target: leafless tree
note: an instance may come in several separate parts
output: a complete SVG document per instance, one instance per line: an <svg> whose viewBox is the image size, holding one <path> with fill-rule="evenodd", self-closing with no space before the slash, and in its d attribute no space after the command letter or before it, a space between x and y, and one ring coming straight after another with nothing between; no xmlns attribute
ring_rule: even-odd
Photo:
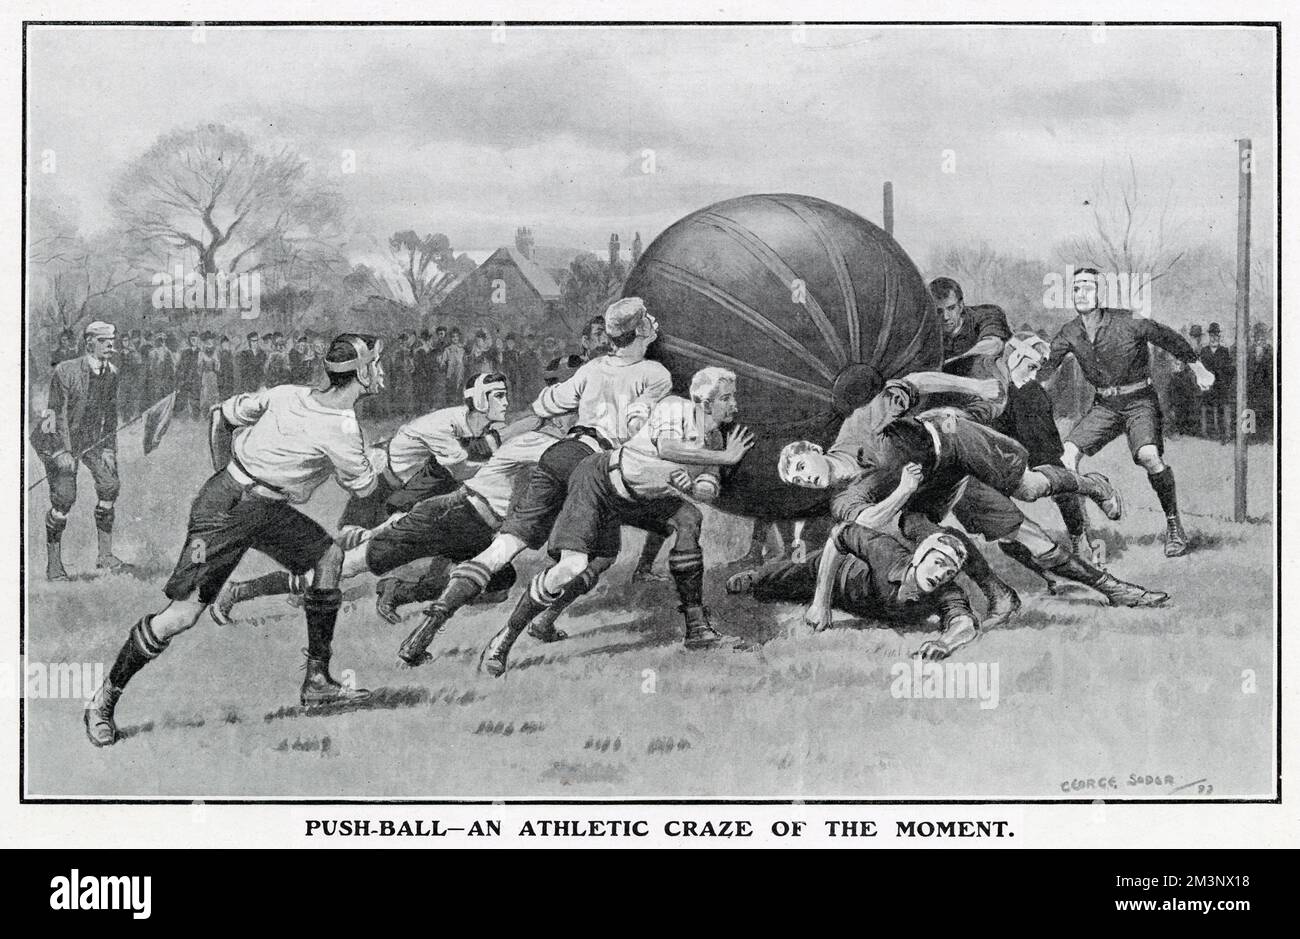
<svg viewBox="0 0 1300 939"><path fill-rule="evenodd" d="M109 233L88 238L79 232L73 219L46 197L33 198L29 213L28 257L31 277L31 311L44 320L51 334L78 327L91 319L99 307L125 288L139 281L125 258L122 245Z"/></svg>
<svg viewBox="0 0 1300 939"><path fill-rule="evenodd" d="M1140 183L1134 162L1130 155L1126 171L1115 173L1103 166L1090 200L1094 231L1066 239L1058 249L1062 262L1076 264L1092 262L1107 272L1147 274L1152 282L1168 275L1184 257L1185 249L1177 245L1180 225L1173 221L1173 201L1169 189L1162 195L1154 194Z"/></svg>
<svg viewBox="0 0 1300 939"><path fill-rule="evenodd" d="M113 210L142 255L158 262L179 252L193 258L197 274L205 276L223 271L230 274L256 270L268 263L266 249L276 243L316 241L338 221L342 206L336 193L312 180L307 162L287 147L274 152L260 151L244 133L223 125L209 124L164 134L121 173L110 195Z"/></svg>

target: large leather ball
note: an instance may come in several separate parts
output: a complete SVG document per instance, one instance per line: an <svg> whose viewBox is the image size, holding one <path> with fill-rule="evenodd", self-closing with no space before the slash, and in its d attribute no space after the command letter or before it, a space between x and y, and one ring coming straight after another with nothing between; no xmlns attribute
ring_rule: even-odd
<svg viewBox="0 0 1300 939"><path fill-rule="evenodd" d="M826 511L826 495L781 483L775 462L782 446L796 438L830 444L845 416L875 395L889 378L941 366L941 322L918 269L888 233L847 209L814 197L786 194L760 194L731 199L694 212L672 225L650 244L626 280L622 296L641 296L660 324L660 338L650 352L672 372L675 394L687 395L691 374L707 365L720 365L737 372L740 422L754 430L758 444L727 477L717 506L727 511L767 519L810 517Z"/></svg>

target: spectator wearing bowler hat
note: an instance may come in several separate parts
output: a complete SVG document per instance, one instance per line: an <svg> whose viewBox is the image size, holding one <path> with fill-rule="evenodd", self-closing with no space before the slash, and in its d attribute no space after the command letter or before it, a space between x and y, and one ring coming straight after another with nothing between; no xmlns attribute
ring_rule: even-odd
<svg viewBox="0 0 1300 939"><path fill-rule="evenodd" d="M1231 350L1221 344L1221 328L1217 322L1212 322L1206 332L1207 343L1200 351L1200 362L1216 377L1213 386L1201 396L1201 435L1207 437L1213 436L1222 443L1234 438L1233 409L1235 390L1235 366Z"/></svg>

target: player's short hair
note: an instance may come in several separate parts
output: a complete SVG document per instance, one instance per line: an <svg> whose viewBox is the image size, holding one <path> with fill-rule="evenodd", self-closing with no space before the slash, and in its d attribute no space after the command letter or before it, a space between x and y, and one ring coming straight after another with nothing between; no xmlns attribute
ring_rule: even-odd
<svg viewBox="0 0 1300 939"><path fill-rule="evenodd" d="M1096 267L1090 264L1075 268L1074 278L1087 273L1095 278L1100 278L1100 270Z"/></svg>
<svg viewBox="0 0 1300 939"><path fill-rule="evenodd" d="M325 356L325 363L340 363L349 362L357 358L357 350L354 341L360 341L369 349L375 349L376 336L369 334L343 333L336 337L330 345ZM337 372L326 369L326 374L331 388L343 387L356 378L356 370Z"/></svg>
<svg viewBox="0 0 1300 939"><path fill-rule="evenodd" d="M565 381L573 375L586 362L582 355L574 353L566 356L562 356L547 362L543 372L544 383L549 386Z"/></svg>
<svg viewBox="0 0 1300 939"><path fill-rule="evenodd" d="M964 295L960 284L954 279L947 277L936 277L930 281L928 288L930 295L937 303L951 295L955 296L959 303L964 303Z"/></svg>
<svg viewBox="0 0 1300 939"><path fill-rule="evenodd" d="M798 457L810 453L823 453L822 447L812 442L805 440L798 440L785 445L781 450L778 460L778 475L783 482L789 483L791 480L793 464Z"/></svg>
<svg viewBox="0 0 1300 939"><path fill-rule="evenodd" d="M699 403L709 403L716 394L718 385L725 381L730 383L734 386L736 382L736 376L733 371L717 366L708 366L698 371L692 376L689 393L692 400Z"/></svg>

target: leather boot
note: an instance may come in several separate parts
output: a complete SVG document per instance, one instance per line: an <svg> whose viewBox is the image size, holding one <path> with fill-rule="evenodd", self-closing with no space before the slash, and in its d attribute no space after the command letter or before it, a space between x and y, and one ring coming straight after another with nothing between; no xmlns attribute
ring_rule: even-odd
<svg viewBox="0 0 1300 939"><path fill-rule="evenodd" d="M556 621L563 611L563 607L557 604L544 610L536 616L527 629L529 636L542 642L548 643L562 641L568 638L568 634L555 626Z"/></svg>
<svg viewBox="0 0 1300 939"><path fill-rule="evenodd" d="M1169 598L1167 593L1148 590L1138 585L1128 583L1100 570L1083 559L1070 555L1059 564L1049 568L1057 576L1081 583L1103 594L1112 606L1139 607L1154 607L1163 605Z"/></svg>
<svg viewBox="0 0 1300 939"><path fill-rule="evenodd" d="M66 581L71 579L63 566L61 558L61 542L62 534L66 526L66 517L56 516L51 509L47 514L45 520L47 539L47 560L46 575L48 581Z"/></svg>
<svg viewBox="0 0 1300 939"><path fill-rule="evenodd" d="M83 711L83 720L87 736L91 744L99 748L113 745L118 738L118 731L115 721L115 708L124 689L114 685L106 679Z"/></svg>
<svg viewBox="0 0 1300 939"><path fill-rule="evenodd" d="M47 557L46 576L48 581L67 581L71 579L63 566L61 558L61 540L47 541Z"/></svg>
<svg viewBox="0 0 1300 939"><path fill-rule="evenodd" d="M353 702L368 699L372 695L368 689L356 688L349 688L336 681L329 673L329 657L313 657L307 654L305 667L306 673L300 691L300 702L303 707L309 707L326 704Z"/></svg>
<svg viewBox="0 0 1300 939"><path fill-rule="evenodd" d="M426 611L420 623L406 638L399 649L398 655L408 666L420 666L433 658L426 650L449 617L449 613L434 603Z"/></svg>
<svg viewBox="0 0 1300 939"><path fill-rule="evenodd" d="M717 648L734 648L742 645L741 641L736 637L722 635L715 629L710 621L707 609L702 606L684 605L678 608L683 613L686 625L684 644L687 649L694 650Z"/></svg>
<svg viewBox="0 0 1300 939"><path fill-rule="evenodd" d="M1186 555L1189 549L1187 536L1179 515L1175 514L1167 517L1167 526L1165 536L1165 545L1164 552L1166 557L1180 557Z"/></svg>
<svg viewBox="0 0 1300 939"><path fill-rule="evenodd" d="M485 672L493 677L500 677L506 673L508 665L508 657L513 645L523 630L520 626L513 624L508 624L493 636L482 652L478 667L480 672Z"/></svg>

